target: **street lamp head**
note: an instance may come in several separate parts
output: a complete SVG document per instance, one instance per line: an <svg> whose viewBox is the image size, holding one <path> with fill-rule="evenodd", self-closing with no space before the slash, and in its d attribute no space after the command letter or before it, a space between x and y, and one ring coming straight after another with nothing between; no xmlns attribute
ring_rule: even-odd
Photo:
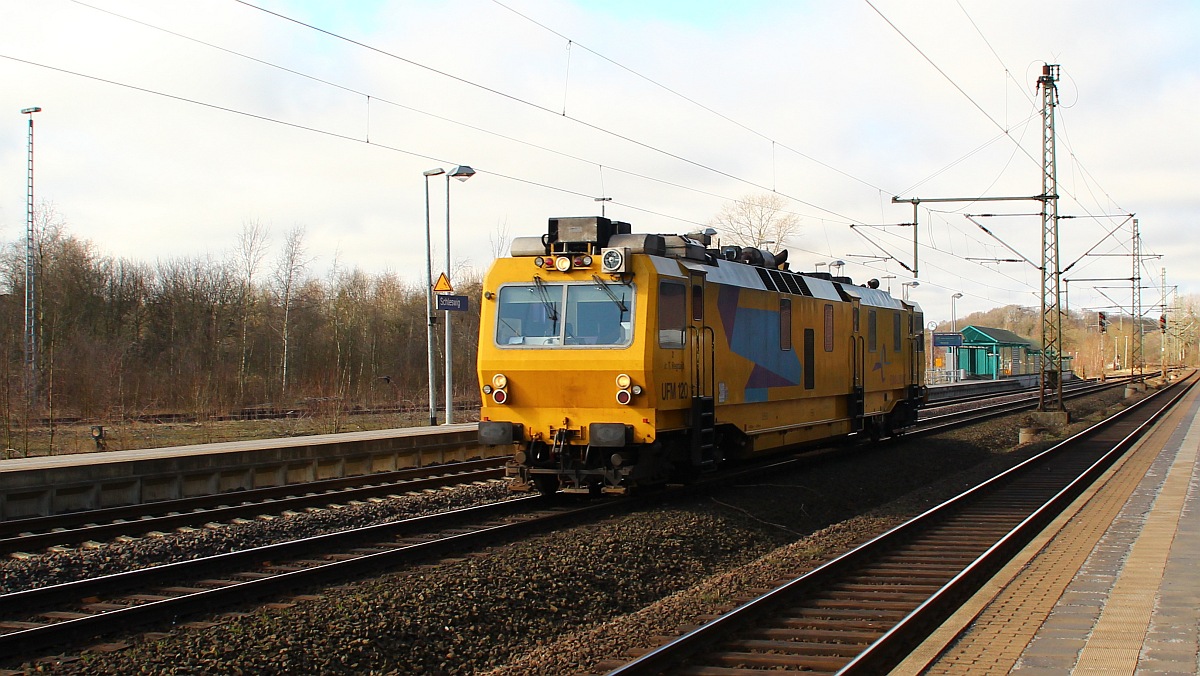
<svg viewBox="0 0 1200 676"><path fill-rule="evenodd" d="M963 297L963 293L956 293L951 296L952 299L958 299Z"/></svg>
<svg viewBox="0 0 1200 676"><path fill-rule="evenodd" d="M441 168L434 168L423 172L424 176L428 177L440 175L445 173L445 170Z"/></svg>
<svg viewBox="0 0 1200 676"><path fill-rule="evenodd" d="M449 175L456 178L461 181L465 181L472 177L476 173L474 169L466 165L460 165L451 171Z"/></svg>
<svg viewBox="0 0 1200 676"><path fill-rule="evenodd" d="M30 107L21 110L20 113L23 114L30 114L39 112L43 111L41 107Z"/></svg>

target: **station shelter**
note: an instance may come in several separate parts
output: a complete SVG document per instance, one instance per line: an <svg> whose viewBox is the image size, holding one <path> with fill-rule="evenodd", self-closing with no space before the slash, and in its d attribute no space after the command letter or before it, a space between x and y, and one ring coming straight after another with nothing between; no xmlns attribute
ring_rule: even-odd
<svg viewBox="0 0 1200 676"><path fill-rule="evenodd" d="M966 326L961 332L963 339L962 346L957 349L957 368L964 370L967 378L986 379L995 379L1014 376L1040 373L1042 350L1034 342L1004 329L976 326Z"/></svg>

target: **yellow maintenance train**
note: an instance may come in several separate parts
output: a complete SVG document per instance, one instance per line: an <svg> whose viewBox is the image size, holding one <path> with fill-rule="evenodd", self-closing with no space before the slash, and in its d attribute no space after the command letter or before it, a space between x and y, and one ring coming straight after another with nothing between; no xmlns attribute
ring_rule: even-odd
<svg viewBox="0 0 1200 676"><path fill-rule="evenodd" d="M497 259L484 281L478 367L483 397L478 437L485 446L513 445L515 455L508 472L514 491L623 493L634 487L681 479L730 460L758 456L857 433L878 439L912 425L925 399L923 318L919 306L882 292L874 279L864 287L826 273L797 273L787 270L786 254L741 247L710 248L710 234L671 235L633 234L629 224L598 217L551 218L545 236L515 238L510 257Z"/></svg>

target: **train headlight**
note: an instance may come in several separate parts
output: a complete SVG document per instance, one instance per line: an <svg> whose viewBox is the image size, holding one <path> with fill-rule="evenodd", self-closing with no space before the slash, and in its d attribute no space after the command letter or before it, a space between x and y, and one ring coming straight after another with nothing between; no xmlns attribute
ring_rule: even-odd
<svg viewBox="0 0 1200 676"><path fill-rule="evenodd" d="M492 386L489 384L485 384L482 388L483 394L487 395L491 394L493 390Z"/></svg>
<svg viewBox="0 0 1200 676"><path fill-rule="evenodd" d="M505 404L507 400L507 394L505 390L501 389L497 389L492 392L492 396L493 400L496 404Z"/></svg>
<svg viewBox="0 0 1200 676"><path fill-rule="evenodd" d="M619 404L624 405L628 405L631 401L633 396L629 390L621 389L616 394L616 400Z"/></svg>
<svg viewBox="0 0 1200 676"><path fill-rule="evenodd" d="M494 388L498 390L503 389L507 386L507 379L505 375L497 373L493 377L491 383Z"/></svg>
<svg viewBox="0 0 1200 676"><path fill-rule="evenodd" d="M636 395L640 395L643 391L641 387L637 385L634 385L631 389L632 394Z"/></svg>
<svg viewBox="0 0 1200 676"><path fill-rule="evenodd" d="M616 377L616 384L619 388L624 389L628 389L631 384L631 379L629 375L625 374L621 374Z"/></svg>
<svg viewBox="0 0 1200 676"><path fill-rule="evenodd" d="M559 272L567 272L571 270L572 264L572 258L565 256L556 258L554 266Z"/></svg>
<svg viewBox="0 0 1200 676"><path fill-rule="evenodd" d="M541 268L546 267L546 261L543 257L539 256L534 259L535 266Z"/></svg>

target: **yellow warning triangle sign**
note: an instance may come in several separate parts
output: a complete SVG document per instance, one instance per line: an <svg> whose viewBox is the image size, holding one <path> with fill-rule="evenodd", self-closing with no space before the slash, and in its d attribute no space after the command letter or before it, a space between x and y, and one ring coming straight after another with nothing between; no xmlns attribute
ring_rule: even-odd
<svg viewBox="0 0 1200 676"><path fill-rule="evenodd" d="M433 288L433 292L444 293L453 293L453 290L447 275L445 273L441 273Z"/></svg>

